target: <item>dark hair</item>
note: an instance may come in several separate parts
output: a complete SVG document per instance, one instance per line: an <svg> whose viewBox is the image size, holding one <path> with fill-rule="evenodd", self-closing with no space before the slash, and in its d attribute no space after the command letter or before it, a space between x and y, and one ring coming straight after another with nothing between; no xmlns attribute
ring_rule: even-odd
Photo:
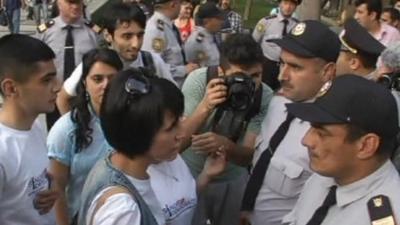
<svg viewBox="0 0 400 225"><path fill-rule="evenodd" d="M143 11L137 3L116 3L111 5L104 17L100 20L99 25L105 29L112 35L113 35L118 26L123 23L131 23L132 21L138 24L142 28L144 29L146 25L146 17Z"/></svg>
<svg viewBox="0 0 400 225"><path fill-rule="evenodd" d="M376 66L379 55L366 54L360 53L356 55L357 56L362 64L365 68L374 69L376 68Z"/></svg>
<svg viewBox="0 0 400 225"><path fill-rule="evenodd" d="M52 60L55 58L55 55L51 48L43 42L30 36L18 34L9 34L0 38L0 80L3 80L6 76L16 81L21 83L25 82L31 78L32 74L36 72L39 69L37 63L40 62ZM0 94L3 94L2 89Z"/></svg>
<svg viewBox="0 0 400 225"><path fill-rule="evenodd" d="M355 6L357 7L363 4L367 4L366 5L368 12L369 15L371 12L375 12L376 14L376 18L374 19L379 20L380 18L380 16L382 12L382 4L381 0L356 0L355 2Z"/></svg>
<svg viewBox="0 0 400 225"><path fill-rule="evenodd" d="M377 153L380 155L387 157L390 157L393 153L397 146L397 137L387 138L389 137L380 137L380 143L378 147ZM359 139L363 136L367 134L368 132L362 129L355 125L351 124L347 124L345 125L347 132L347 136L346 134L345 140L346 142L351 143Z"/></svg>
<svg viewBox="0 0 400 225"><path fill-rule="evenodd" d="M165 113L170 111L178 120L183 112L183 95L179 89L172 83L165 79L152 76L146 76L142 69L130 69L118 73L108 86L104 96L100 112L100 119L102 128L106 139L111 146L119 152L130 158L144 154L151 146L153 139L158 131L163 125ZM127 81L137 80L147 84L149 92L144 94L132 94L127 91Z"/></svg>
<svg viewBox="0 0 400 225"><path fill-rule="evenodd" d="M221 48L221 65L226 68L231 64L238 65L246 69L258 63L262 63L263 59L263 53L261 48L259 44L253 39L251 35L247 34L243 34L237 33L239 34L232 34L222 43Z"/></svg>
<svg viewBox="0 0 400 225"><path fill-rule="evenodd" d="M92 135L93 130L89 125L92 118L89 107L90 107L90 100L87 92L85 86L85 82L86 78L90 71L93 65L98 62L101 62L113 67L118 71L122 69L123 65L118 55L114 50L108 49L93 49L87 53L83 56L82 65L82 75L77 87L77 95L72 102L71 119L76 125L76 129L74 131L75 135L75 146L76 152L80 152L91 144L92 140L91 133Z"/></svg>
<svg viewBox="0 0 400 225"><path fill-rule="evenodd" d="M393 21L400 20L400 13L397 9L393 8L386 8L381 12L386 12L390 14L390 19Z"/></svg>

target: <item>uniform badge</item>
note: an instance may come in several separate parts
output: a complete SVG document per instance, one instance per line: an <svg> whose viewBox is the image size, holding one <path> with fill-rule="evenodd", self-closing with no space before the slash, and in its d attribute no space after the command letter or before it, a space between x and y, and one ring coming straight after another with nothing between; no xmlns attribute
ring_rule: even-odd
<svg viewBox="0 0 400 225"><path fill-rule="evenodd" d="M199 62L201 62L207 59L207 56L205 52L201 51L200 50L197 54L197 57L195 58L197 58Z"/></svg>
<svg viewBox="0 0 400 225"><path fill-rule="evenodd" d="M257 32L261 33L265 32L265 25L261 23L259 24L258 24L256 28Z"/></svg>
<svg viewBox="0 0 400 225"><path fill-rule="evenodd" d="M157 29L162 30L160 31L164 31L164 22L162 20L158 19L157 22Z"/></svg>
<svg viewBox="0 0 400 225"><path fill-rule="evenodd" d="M304 23L298 23L292 30L292 32L291 30L292 35L297 36L302 35L304 33L306 26L306 24Z"/></svg>
<svg viewBox="0 0 400 225"><path fill-rule="evenodd" d="M54 25L55 21L54 23L54 20L51 20L38 26L37 29L39 33L43 33L44 32L49 28Z"/></svg>
<svg viewBox="0 0 400 225"><path fill-rule="evenodd" d="M324 95L325 95L332 85L332 81L330 80L328 81L323 85L319 91L316 96L318 98L323 96Z"/></svg>
<svg viewBox="0 0 400 225"><path fill-rule="evenodd" d="M370 216L371 224L374 225L396 225L395 220L393 215L393 211L388 197L383 195L379 195L370 199L367 204L369 216Z"/></svg>
<svg viewBox="0 0 400 225"><path fill-rule="evenodd" d="M157 52L161 52L165 47L165 43L163 39L159 38L154 38L152 44L152 48Z"/></svg>

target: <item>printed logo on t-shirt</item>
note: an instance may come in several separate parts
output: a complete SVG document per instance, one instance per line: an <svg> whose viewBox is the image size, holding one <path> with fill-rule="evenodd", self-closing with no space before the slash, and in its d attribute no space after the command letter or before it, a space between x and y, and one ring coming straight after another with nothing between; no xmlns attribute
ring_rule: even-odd
<svg viewBox="0 0 400 225"><path fill-rule="evenodd" d="M50 185L48 176L47 171L45 168L42 173L39 176L31 178L28 184L28 196L32 198L33 204L35 199L35 198L38 193L49 188Z"/></svg>
<svg viewBox="0 0 400 225"><path fill-rule="evenodd" d="M197 203L195 198L188 199L186 198L181 198L171 205L165 205L163 209L162 209L168 225L168 221L172 221L177 217L186 211L196 206L196 202Z"/></svg>

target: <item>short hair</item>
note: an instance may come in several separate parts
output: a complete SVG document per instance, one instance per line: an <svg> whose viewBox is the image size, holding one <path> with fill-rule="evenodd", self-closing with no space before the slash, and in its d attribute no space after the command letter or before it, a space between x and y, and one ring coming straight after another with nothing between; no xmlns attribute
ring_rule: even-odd
<svg viewBox="0 0 400 225"><path fill-rule="evenodd" d="M379 20L382 12L382 4L381 0L356 0L355 2L355 6L357 7L363 4L367 4L366 5L368 12L369 15L371 12L375 12L376 13L376 17L375 19Z"/></svg>
<svg viewBox="0 0 400 225"><path fill-rule="evenodd" d="M71 116L71 120L75 123L76 129L74 130L75 144L76 154L82 150L90 145L92 141L92 134L93 130L89 124L92 119L92 115L89 109L90 99L87 98L87 92L85 86L85 80L91 69L95 63L100 62L104 63L114 68L118 71L122 70L123 65L118 55L114 50L108 49L94 49L84 54L82 61L82 75L79 81L77 88L77 96L73 100L72 105Z"/></svg>
<svg viewBox="0 0 400 225"><path fill-rule="evenodd" d="M111 5L104 17L100 19L99 25L108 31L112 35L113 35L118 26L123 23L131 23L132 21L138 24L142 28L144 29L146 25L146 17L143 11L138 4L134 3L116 3Z"/></svg>
<svg viewBox="0 0 400 225"><path fill-rule="evenodd" d="M391 44L381 53L381 58L382 64L393 70L395 72L399 72L400 70L400 43L396 42Z"/></svg>
<svg viewBox="0 0 400 225"><path fill-rule="evenodd" d="M359 52L355 54L350 52L351 51L345 51L346 53L354 56L358 58L359 62L360 61L364 68L370 69L374 69L376 68L377 60L378 62L379 55L375 55L366 53L359 50Z"/></svg>
<svg viewBox="0 0 400 225"><path fill-rule="evenodd" d="M243 34L240 33L236 34L232 34L222 43L221 48L221 64L223 67L232 64L241 66L245 68L248 68L258 63L262 63L264 58L262 50L259 44L254 40L250 34Z"/></svg>
<svg viewBox="0 0 400 225"><path fill-rule="evenodd" d="M400 20L400 13L397 9L393 8L389 7L391 8L384 8L382 12L386 12L390 14L390 18L392 21L396 21Z"/></svg>
<svg viewBox="0 0 400 225"><path fill-rule="evenodd" d="M377 152L380 155L387 157L391 157L397 146L398 146L397 138L396 136L394 137L379 137L380 141ZM346 124L345 127L347 131L347 133L345 139L346 142L351 143L359 139L368 133L364 130L355 125L351 124Z"/></svg>
<svg viewBox="0 0 400 225"><path fill-rule="evenodd" d="M38 69L37 63L40 62L52 60L55 58L55 54L51 48L43 42L35 38L26 35L18 34L9 34L0 38L0 81L7 77L21 83L25 82L30 79L31 75L37 71Z"/></svg>
<svg viewBox="0 0 400 225"><path fill-rule="evenodd" d="M183 95L179 89L171 82L165 79L154 76L147 76L142 69L130 69L118 73L108 86L105 92L100 111L100 122L106 139L111 146L117 151L130 158L145 154L150 148L156 134L163 125L165 113L168 112L175 116L176 122L183 113ZM127 81L132 78L136 80L147 81L150 87L149 93L134 95L129 93L126 89Z"/></svg>

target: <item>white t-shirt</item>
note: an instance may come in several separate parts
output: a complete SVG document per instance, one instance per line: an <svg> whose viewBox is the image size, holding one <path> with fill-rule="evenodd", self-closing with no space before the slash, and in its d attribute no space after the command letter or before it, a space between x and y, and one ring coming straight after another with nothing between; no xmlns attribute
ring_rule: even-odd
<svg viewBox="0 0 400 225"><path fill-rule="evenodd" d="M196 184L195 180L190 172L188 167L181 157L179 154L173 161L165 162L158 164L152 165L147 169L150 176L151 185L161 205L166 221L168 225L190 225L197 203L196 188Z"/></svg>
<svg viewBox="0 0 400 225"><path fill-rule="evenodd" d="M139 180L126 175L137 189L157 220L158 224L162 225L166 224L171 225L187 225L191 224L192 219L197 202L196 191L196 183L187 166L179 155L177 158L171 161L153 165L148 168L148 172L150 176L150 180ZM130 194L121 193L109 197L97 212L93 218L93 225L124 225L128 224L136 225L140 225L140 212L136 203ZM90 222L93 211L100 196L108 189L104 189L95 197L90 206L88 212L86 219L87 223Z"/></svg>
<svg viewBox="0 0 400 225"><path fill-rule="evenodd" d="M86 224L90 224L91 219L92 221L91 225L140 225L140 218L141 220L140 210L132 195L127 193L121 193L115 194L106 199L104 203L97 211L92 218L93 213L98 201L103 194L112 187L109 187L99 192L91 203L86 216ZM151 187L150 180L140 180L132 177L124 174L135 187L150 209L157 221L158 225L165 225L165 220L160 205Z"/></svg>
<svg viewBox="0 0 400 225"><path fill-rule="evenodd" d="M82 63L80 63L75 69L71 75L64 81L63 86L64 89L68 95L72 96L76 96L76 88L81 78L82 74ZM159 55L152 53L151 53L153 60L154 65L158 77L164 78L172 82L176 85L176 83L171 74L168 66ZM129 67L136 68L145 66L142 60L142 54L143 53L139 52L137 59L130 64ZM123 68L126 69L128 68Z"/></svg>
<svg viewBox="0 0 400 225"><path fill-rule="evenodd" d="M45 135L37 123L34 123L31 129L26 131L17 130L0 124L0 223L3 225L55 225L55 219L53 210L44 215L39 215L38 211L34 208L33 201L37 192L48 189L49 185L46 173L49 162L47 155L47 150L46 146Z"/></svg>

